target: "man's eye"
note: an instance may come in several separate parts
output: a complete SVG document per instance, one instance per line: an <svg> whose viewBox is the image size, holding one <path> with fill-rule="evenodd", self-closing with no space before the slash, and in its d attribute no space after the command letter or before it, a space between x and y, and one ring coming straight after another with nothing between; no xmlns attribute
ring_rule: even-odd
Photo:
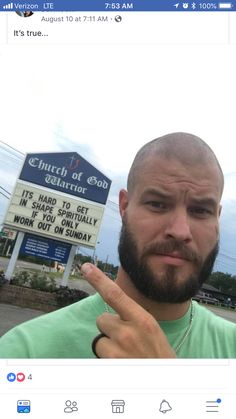
<svg viewBox="0 0 236 419"><path fill-rule="evenodd" d="M161 202L157 201L148 201L147 204L148 205L152 207L153 208L163 210L167 208L167 205Z"/></svg>
<svg viewBox="0 0 236 419"><path fill-rule="evenodd" d="M198 207L194 207L196 208L191 208L190 211L193 215L194 214L201 216L205 216L204 215L206 216L212 214L212 211L206 208Z"/></svg>

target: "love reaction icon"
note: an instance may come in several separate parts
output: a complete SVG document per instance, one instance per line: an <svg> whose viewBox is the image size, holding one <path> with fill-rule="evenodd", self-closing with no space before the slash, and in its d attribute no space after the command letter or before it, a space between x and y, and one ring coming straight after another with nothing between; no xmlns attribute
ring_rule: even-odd
<svg viewBox="0 0 236 419"><path fill-rule="evenodd" d="M25 380L25 375L21 372L22 373L18 373L17 376L17 381L22 382Z"/></svg>

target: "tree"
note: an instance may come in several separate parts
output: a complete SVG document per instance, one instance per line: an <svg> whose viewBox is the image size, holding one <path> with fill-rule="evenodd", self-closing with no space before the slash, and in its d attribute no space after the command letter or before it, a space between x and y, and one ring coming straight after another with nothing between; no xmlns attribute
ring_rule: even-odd
<svg viewBox="0 0 236 419"><path fill-rule="evenodd" d="M218 272L213 272L210 276L207 281L207 283L217 288L222 292L228 294L236 295L236 276L233 275L228 273Z"/></svg>

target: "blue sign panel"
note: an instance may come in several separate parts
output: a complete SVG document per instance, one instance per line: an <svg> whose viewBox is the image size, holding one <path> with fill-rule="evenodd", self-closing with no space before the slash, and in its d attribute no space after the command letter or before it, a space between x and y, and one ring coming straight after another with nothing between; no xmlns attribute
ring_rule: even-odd
<svg viewBox="0 0 236 419"><path fill-rule="evenodd" d="M46 238L42 238L38 236L33 235L25 234L20 250L20 254L24 254L27 255L40 257L44 259L50 259L61 263L66 264L70 253L71 245L67 244L51 239Z"/></svg>
<svg viewBox="0 0 236 419"><path fill-rule="evenodd" d="M69 153L47 153L27 154L19 179L72 195L105 205L111 184L110 180L76 152Z"/></svg>

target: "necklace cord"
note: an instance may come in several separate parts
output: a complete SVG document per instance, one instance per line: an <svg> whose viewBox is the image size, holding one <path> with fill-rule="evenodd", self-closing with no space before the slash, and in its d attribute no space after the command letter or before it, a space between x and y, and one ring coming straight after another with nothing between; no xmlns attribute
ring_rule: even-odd
<svg viewBox="0 0 236 419"><path fill-rule="evenodd" d="M191 305L190 312L189 323L185 332L183 336L180 340L178 344L173 348L176 354L182 346L189 335L191 331L193 322L194 314L194 308L192 300L191 301ZM105 307L105 311L109 313L111 312L109 307L107 303L105 301L104 303Z"/></svg>
<svg viewBox="0 0 236 419"><path fill-rule="evenodd" d="M191 308L190 313L189 324L183 336L180 340L176 347L172 349L177 353L182 346L189 335L191 331L193 322L194 314L194 308L192 300L191 301Z"/></svg>

